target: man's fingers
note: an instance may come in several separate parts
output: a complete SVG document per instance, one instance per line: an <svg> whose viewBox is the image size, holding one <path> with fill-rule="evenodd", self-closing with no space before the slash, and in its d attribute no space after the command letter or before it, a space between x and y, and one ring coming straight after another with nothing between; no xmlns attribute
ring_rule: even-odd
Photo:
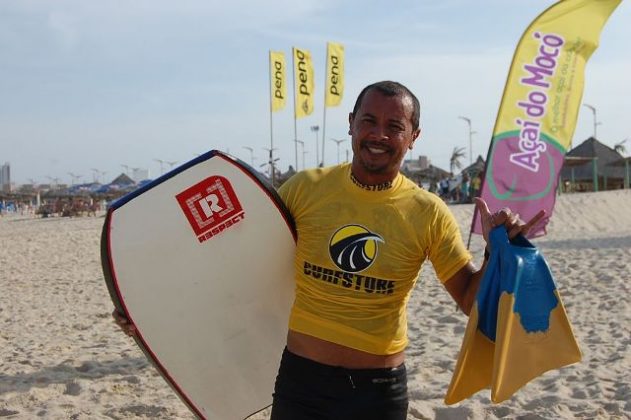
<svg viewBox="0 0 631 420"><path fill-rule="evenodd" d="M546 211L542 209L529 221L526 224L526 228L529 229L534 226L538 224L543 218L546 214Z"/></svg>
<svg viewBox="0 0 631 420"><path fill-rule="evenodd" d="M491 218L491 214L487 204L484 200L478 197L474 197L475 204L482 218L482 220Z"/></svg>
<svg viewBox="0 0 631 420"><path fill-rule="evenodd" d="M523 229L525 225L515 225L508 231L508 235L509 239L513 239L514 238L521 233L521 234L525 234L527 232L523 230Z"/></svg>

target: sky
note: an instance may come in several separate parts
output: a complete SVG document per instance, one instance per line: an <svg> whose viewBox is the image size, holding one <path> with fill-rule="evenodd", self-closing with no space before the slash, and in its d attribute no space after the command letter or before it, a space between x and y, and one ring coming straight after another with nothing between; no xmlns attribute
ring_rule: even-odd
<svg viewBox="0 0 631 420"><path fill-rule="evenodd" d="M277 165L283 171L295 163L295 136L305 143L305 155L299 148L298 169L316 165L316 141L321 146L324 123L323 89L327 41L339 42L345 46L345 91L341 106L326 108L325 165L344 161L349 152L348 115L361 88L378 80L396 80L408 86L421 100L421 136L408 158L428 157L432 164L447 170L454 147L465 147L465 164L469 163L469 128L459 115L472 119L472 158L486 155L514 49L525 29L537 15L555 2L542 0L444 0L439 2L355 0L289 0L251 1L179 0L94 1L78 0L1 0L0 5L0 164L10 162L12 182L20 184L107 182L132 168L147 169L151 179L212 149L223 150L263 171L272 139ZM631 136L631 2L623 0L601 33L600 45L586 66L583 102L596 107L597 138L610 147ZM291 70L291 47L310 50L315 68L315 112L296 121L294 132L293 103L269 117L269 50L284 51ZM594 134L594 112L581 106L573 142L575 146ZM339 147L331 139L346 139ZM631 138L625 145L631 152ZM319 125L317 134L310 128Z"/></svg>

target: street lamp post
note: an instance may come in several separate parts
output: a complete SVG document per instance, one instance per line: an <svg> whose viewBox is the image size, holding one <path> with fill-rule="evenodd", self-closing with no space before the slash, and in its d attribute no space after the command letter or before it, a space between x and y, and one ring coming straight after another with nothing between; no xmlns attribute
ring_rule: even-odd
<svg viewBox="0 0 631 420"><path fill-rule="evenodd" d="M315 132L315 136L316 144L315 143L316 151L316 167L320 166L319 152L318 147L318 132L320 127L317 125L315 125L310 127L311 131Z"/></svg>
<svg viewBox="0 0 631 420"><path fill-rule="evenodd" d="M593 125L594 133L593 135L594 139L597 139L597 126L601 124L602 123L597 120L597 112L595 107L589 104L585 103L583 105L591 110L593 114Z"/></svg>
<svg viewBox="0 0 631 420"><path fill-rule="evenodd" d="M45 176L50 180L51 180L52 184L51 184L51 189L58 189L59 185L59 183L60 179L56 177ZM54 188L52 188L53 187L54 185Z"/></svg>
<svg viewBox="0 0 631 420"><path fill-rule="evenodd" d="M294 140L296 143L301 145L302 149L302 159L303 169L305 169L305 156L307 152L305 150L305 145L304 141L298 140ZM296 171L300 170L298 169L300 168L296 167Z"/></svg>
<svg viewBox="0 0 631 420"><path fill-rule="evenodd" d="M250 152L251 161L251 165L254 166L254 149L252 147L246 146L242 146L242 147Z"/></svg>
<svg viewBox="0 0 631 420"><path fill-rule="evenodd" d="M330 138L330 140L335 142L337 146L337 163L340 164L340 144L345 141L347 140L345 139L338 139Z"/></svg>
<svg viewBox="0 0 631 420"><path fill-rule="evenodd" d="M82 177L79 175L77 175L71 172L69 172L68 175L70 175L71 179L71 185L73 186L75 185L75 181L79 180Z"/></svg>
<svg viewBox="0 0 631 420"><path fill-rule="evenodd" d="M102 171L98 169L94 168L90 169L95 173L95 181L98 183L102 182L101 181L101 177L105 178L104 177L104 175L108 172L104 171Z"/></svg>
<svg viewBox="0 0 631 420"><path fill-rule="evenodd" d="M268 163L270 167L270 177L272 185L273 187L275 184L275 162L279 160L280 159L274 159L273 156L273 151L278 149L274 148L263 148L263 149L268 151L269 155L269 158Z"/></svg>
<svg viewBox="0 0 631 420"><path fill-rule="evenodd" d="M164 172L164 165L165 161L160 159L155 158L154 161L158 162L160 166L160 174L161 176Z"/></svg>
<svg viewBox="0 0 631 420"><path fill-rule="evenodd" d="M94 168L91 168L91 171L93 171L93 181L97 183L99 182L99 170Z"/></svg>
<svg viewBox="0 0 631 420"><path fill-rule="evenodd" d="M136 179L139 178L140 178L140 170L143 169L139 167L130 168L132 169L132 177L131 175L132 181L134 181L136 183L140 181Z"/></svg>
<svg viewBox="0 0 631 420"><path fill-rule="evenodd" d="M475 132L476 131L472 131L472 124L471 119L463 116L459 116L458 118L464 120L468 125L469 144L469 148L470 166L472 163L472 136Z"/></svg>

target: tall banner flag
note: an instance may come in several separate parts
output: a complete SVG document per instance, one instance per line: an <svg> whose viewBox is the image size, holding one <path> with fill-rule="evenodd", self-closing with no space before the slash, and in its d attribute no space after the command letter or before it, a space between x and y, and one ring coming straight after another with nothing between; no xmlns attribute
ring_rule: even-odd
<svg viewBox="0 0 631 420"><path fill-rule="evenodd" d="M295 102L295 118L299 118L307 116L313 112L314 108L313 91L314 93L314 72L312 58L309 51L300 49L294 47L293 49Z"/></svg>
<svg viewBox="0 0 631 420"><path fill-rule="evenodd" d="M281 110L285 107L287 94L286 81L286 65L284 52L272 51L270 49L269 56L270 99L270 145L269 154L270 178L273 186L275 183L275 173L273 153L274 148L273 133L273 113Z"/></svg>
<svg viewBox="0 0 631 420"><path fill-rule="evenodd" d="M326 80L325 103L325 107L332 107L340 105L343 97L344 87L344 49L343 45L338 43L328 42L327 45L327 57Z"/></svg>
<svg viewBox="0 0 631 420"><path fill-rule="evenodd" d="M585 64L598 45L600 33L606 21L622 0L562 0L550 7L533 21L522 36L516 48L495 124L488 156L481 196L493 210L508 206L525 220L530 220L540 209L545 209L547 214L540 224L529 231L530 237L543 235L554 206L558 176L563 164L565 152L571 144L583 92ZM472 223L472 232L482 233L479 215L475 211Z"/></svg>
<svg viewBox="0 0 631 420"><path fill-rule="evenodd" d="M270 51L270 80L271 84L270 89L271 95L271 108L272 112L280 111L285 107L286 101L286 66L285 57L283 52Z"/></svg>
<svg viewBox="0 0 631 420"><path fill-rule="evenodd" d="M344 86L344 45L328 41L327 46L327 50L325 74L325 93L323 114L322 135L322 158L321 165L324 166L325 162L326 126L326 108L340 105L343 98Z"/></svg>

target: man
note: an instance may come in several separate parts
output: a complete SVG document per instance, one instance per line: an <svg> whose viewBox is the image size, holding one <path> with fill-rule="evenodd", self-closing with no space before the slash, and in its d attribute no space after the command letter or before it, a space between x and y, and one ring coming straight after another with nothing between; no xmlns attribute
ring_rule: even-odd
<svg viewBox="0 0 631 420"><path fill-rule="evenodd" d="M462 241L456 221L443 201L433 194L423 190L399 173L401 162L419 135L420 106L416 97L404 86L396 82L384 81L368 86L361 92L349 117L349 133L352 137L353 163L304 171L295 175L280 188L279 193L295 220L298 234L295 262L296 297L291 311L287 341L276 382L271 416L273 420L330 419L405 419L408 405L404 350L407 344L406 304L423 262L427 259L431 261L440 280L462 310L469 314L484 268L476 270ZM526 224L506 209L491 214L483 200L477 200L485 238L492 227L504 224L512 237L525 232L544 215L543 211ZM127 333L133 334L133 328L115 313L115 318Z"/></svg>
<svg viewBox="0 0 631 420"><path fill-rule="evenodd" d="M471 182L471 198L478 197L481 184L480 174L476 174L473 178Z"/></svg>
<svg viewBox="0 0 631 420"><path fill-rule="evenodd" d="M360 94L349 118L349 133L352 137L353 163L304 171L295 175L280 188L279 193L296 221L298 240L295 262L296 272L296 298L290 316L288 337L275 387L272 419L405 419L408 407L404 352L407 342L406 304L423 262L428 258L446 289L464 312L469 314L485 265L477 272L463 243L455 220L442 200L418 187L399 173L401 162L420 134L419 124L420 106L416 97L404 86L395 82L385 81L368 86ZM485 239L492 227L505 224L511 237L525 232L543 216L543 211L528 223L522 222L507 209L491 214L485 202L479 199L476 203L481 214Z"/></svg>

